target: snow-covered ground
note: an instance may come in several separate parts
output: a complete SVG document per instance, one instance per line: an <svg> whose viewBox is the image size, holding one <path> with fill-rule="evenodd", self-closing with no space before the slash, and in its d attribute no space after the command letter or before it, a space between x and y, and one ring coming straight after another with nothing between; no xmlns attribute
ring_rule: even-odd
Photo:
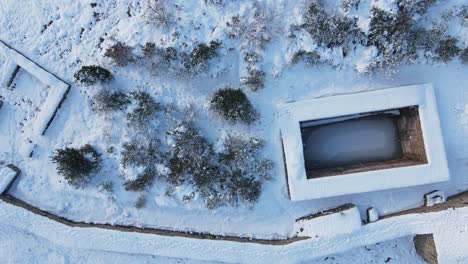
<svg viewBox="0 0 468 264"><path fill-rule="evenodd" d="M347 203L355 203L363 214L368 207L375 207L382 215L423 204L423 194L436 189L444 190L448 195L468 189L468 67L457 58L447 63L431 62L400 66L398 72L390 76L384 73L370 75L363 73L375 53L372 48L355 50L353 55L345 58L334 53L322 54L333 66L322 64L310 67L300 63L293 66L288 63L292 53L300 48L314 48L318 45L306 36L293 46L284 36L288 34L289 26L300 21L301 7L293 0L270 0L260 2L273 9L269 21L272 39L262 52L262 68L267 73L265 88L256 92L245 91L262 116L254 125L229 125L209 110L209 100L214 91L227 85L238 87L246 68L236 41L225 36L226 24L236 13L247 14L252 10L250 1L230 1L223 7L200 0L187 1L176 0L171 7L179 15L175 26L158 29L141 18L145 8L141 1L92 0L74 1L1 0L0 9L0 38L66 81L73 84L71 91L46 135L40 140L32 158L23 157L17 150L31 132L28 122L45 99L49 88L21 69L15 80L16 88L12 90L0 89L5 102L0 112L0 164L13 163L22 170L22 174L10 192L15 196L45 210L79 221L114 223L255 237L284 237L292 235L294 220L302 216ZM307 99L421 83L433 83L435 90L451 177L449 182L298 202L288 200L283 167L276 106L294 100ZM119 151L122 142L128 139L123 114L105 115L93 111L90 99L97 88L76 85L73 76L81 65L99 64L111 70L116 78L109 84L111 89L127 92L138 90L148 91L160 102L183 108L191 108L204 135L214 143L229 131L260 137L267 142L264 155L275 162L271 181L265 183L259 201L253 206L225 207L209 210L198 200L182 204L180 197L193 191L184 185L175 190L175 197L166 196L164 187L158 182L144 194L148 200L145 208L139 210L134 206L139 194L125 191L119 169L119 156L106 151L112 146ZM104 55L105 49L118 40L132 46L144 45L148 40L164 47L173 46L189 52L196 43L205 43L218 39L223 39L222 56L214 60L209 72L193 78L172 79L161 75L156 76L139 65L116 67ZM66 183L56 171L50 157L55 149L70 146L78 147L90 143L104 156L104 167L85 189L76 189ZM441 1L429 10L429 18L437 18L466 4L465 0ZM448 20L450 35L457 37L462 48L467 46L468 40L468 28L460 24L458 17L453 16ZM363 2L358 14L360 27L367 28L369 21L361 14L375 2L382 8L391 10L395 1L368 1ZM71 260L80 253L57 245L49 245L59 258L69 254ZM112 195L102 191L96 186L108 181L113 182L114 190ZM361 248L363 258L355 261L371 261ZM138 260L152 262L150 257L142 256ZM402 246L409 241L402 239L395 243ZM353 258L354 252L337 258ZM387 243L384 250L391 250L392 242ZM19 230L13 230L20 236L28 236ZM39 238L31 238L32 243L39 243ZM388 253L394 259L400 253ZM0 232L8 234L7 228L1 228ZM377 246L372 252L380 252ZM130 260L131 256L121 256Z"/></svg>

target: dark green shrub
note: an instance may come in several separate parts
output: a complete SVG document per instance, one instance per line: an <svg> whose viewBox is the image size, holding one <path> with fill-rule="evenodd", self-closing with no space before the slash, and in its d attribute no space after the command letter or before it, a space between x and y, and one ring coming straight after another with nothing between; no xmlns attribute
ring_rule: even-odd
<svg viewBox="0 0 468 264"><path fill-rule="evenodd" d="M250 101L243 91L240 89L235 89L228 87L226 87L215 92L211 100L211 109L212 109L226 120L231 123L240 122L251 123L257 119L258 115L257 111L255 110Z"/></svg>
<svg viewBox="0 0 468 264"><path fill-rule="evenodd" d="M203 44L199 44L194 48L190 54L189 62L187 63L186 61L186 67L189 69L203 69L207 67L209 60L217 56L218 55L217 51L221 44L220 42L212 41L211 41L209 45Z"/></svg>
<svg viewBox="0 0 468 264"><path fill-rule="evenodd" d="M127 65L134 60L133 48L123 43L119 42L112 46L107 49L104 56L111 58L116 65L121 66L125 66Z"/></svg>
<svg viewBox="0 0 468 264"><path fill-rule="evenodd" d="M300 50L294 54L291 60L292 65L293 64L296 64L301 61L302 61L308 65L314 65L320 62L320 57L315 51L307 52L304 50Z"/></svg>
<svg viewBox="0 0 468 264"><path fill-rule="evenodd" d="M435 51L438 57L438 59L444 62L447 62L457 55L461 52L461 49L456 45L458 41L458 40L452 37L449 37L439 42L439 46Z"/></svg>
<svg viewBox="0 0 468 264"><path fill-rule="evenodd" d="M463 62L461 63L468 64L468 48L466 48L461 52L460 57L461 60Z"/></svg>
<svg viewBox="0 0 468 264"><path fill-rule="evenodd" d="M97 170L100 164L100 154L90 145L88 144L78 149L74 148L57 149L54 154L51 158L53 162L57 164L57 169L58 173L62 175L68 183L76 187L81 187L87 184L90 175L93 171Z"/></svg>
<svg viewBox="0 0 468 264"><path fill-rule="evenodd" d="M146 92L139 91L132 93L133 98L135 99L137 104L135 108L131 112L127 114L127 120L130 125L134 125L138 127L144 126L147 121L157 112L162 108L159 103L155 101L155 100L150 94Z"/></svg>
<svg viewBox="0 0 468 264"><path fill-rule="evenodd" d="M74 76L76 81L84 84L91 85L100 82L102 83L107 82L113 79L113 77L111 73L107 70L99 66L95 65L91 65L89 66L83 66Z"/></svg>
<svg viewBox="0 0 468 264"><path fill-rule="evenodd" d="M128 105L131 101L129 96L127 94L120 92L111 92L107 90L102 90L96 95L95 100L95 107L97 111L107 112L119 110L124 110Z"/></svg>
<svg viewBox="0 0 468 264"><path fill-rule="evenodd" d="M173 137L174 143L172 147L168 166L171 171L169 182L176 185L187 182L199 187L204 183L206 183L206 179L216 176L211 173L213 165L212 165L215 158L212 144L203 136L193 122L183 122L182 124L168 133Z"/></svg>

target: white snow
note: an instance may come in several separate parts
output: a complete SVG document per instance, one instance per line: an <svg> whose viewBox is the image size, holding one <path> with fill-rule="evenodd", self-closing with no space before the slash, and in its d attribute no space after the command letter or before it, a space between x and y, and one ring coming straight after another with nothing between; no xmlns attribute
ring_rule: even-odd
<svg viewBox="0 0 468 264"><path fill-rule="evenodd" d="M8 186L13 180L16 176L17 174L17 172L7 166L4 166L4 167L0 169L0 194L4 192Z"/></svg>
<svg viewBox="0 0 468 264"><path fill-rule="evenodd" d="M462 241L468 240L468 232L459 232L467 230L468 214L468 208L461 208L433 213L404 215L390 218L366 225L350 234L344 234L322 238L313 238L292 243L288 245L279 246L214 240L205 240L116 231L103 229L71 227L63 225L41 216L33 214L21 208L2 202L0 204L0 221L2 225L11 226L62 246L83 250L91 250L132 254L145 254L201 260L240 263L256 263L260 262L275 263L295 263L309 259L317 258L350 250L359 247L408 236L433 233L437 244L445 243L449 238L445 237L438 239L439 235L444 234L448 235L454 233ZM457 256L464 256L465 245L459 245L452 248L443 246L439 263L451 263L446 261ZM450 233L445 233L450 226Z"/></svg>
<svg viewBox="0 0 468 264"><path fill-rule="evenodd" d="M4 87L7 86L8 83L17 66L17 64L13 61L12 60L7 58L5 62L4 63L2 68L0 68L0 87Z"/></svg>

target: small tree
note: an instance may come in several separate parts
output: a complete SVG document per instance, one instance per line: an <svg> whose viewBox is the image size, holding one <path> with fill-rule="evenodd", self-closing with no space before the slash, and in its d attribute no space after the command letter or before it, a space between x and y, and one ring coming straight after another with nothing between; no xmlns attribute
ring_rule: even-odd
<svg viewBox="0 0 468 264"><path fill-rule="evenodd" d="M76 81L81 83L84 84L90 85L95 84L99 82L104 83L109 81L113 79L113 77L111 73L107 70L99 66L95 65L91 65L89 66L83 66L74 76Z"/></svg>
<svg viewBox="0 0 468 264"><path fill-rule="evenodd" d="M51 157L52 161L57 164L57 169L58 173L62 175L66 180L70 184L76 187L82 187L88 183L90 174L98 168L100 164L100 154L90 145L88 144L78 149L76 148L56 149L54 156Z"/></svg>
<svg viewBox="0 0 468 264"><path fill-rule="evenodd" d="M135 206L137 209L141 209L145 207L147 202L146 197L143 195L139 195L141 196L138 196L136 203L135 201Z"/></svg>
<svg viewBox="0 0 468 264"><path fill-rule="evenodd" d="M256 120L258 116L258 112L255 110L250 101L243 91L240 89L235 89L228 87L226 87L215 92L211 100L211 108L229 122L231 123L240 122L251 123Z"/></svg>
<svg viewBox="0 0 468 264"><path fill-rule="evenodd" d="M123 43L119 42L112 46L107 49L104 56L111 58L115 64L122 67L127 65L134 60L133 48Z"/></svg>

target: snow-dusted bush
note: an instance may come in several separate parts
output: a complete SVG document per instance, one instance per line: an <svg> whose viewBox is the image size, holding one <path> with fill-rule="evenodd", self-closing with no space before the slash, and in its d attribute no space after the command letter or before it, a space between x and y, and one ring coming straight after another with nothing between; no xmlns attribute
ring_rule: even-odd
<svg viewBox="0 0 468 264"><path fill-rule="evenodd" d="M98 185L98 189L103 192L108 193L108 194L113 192L114 191L113 182L109 181L105 181L107 182L102 182L102 183Z"/></svg>
<svg viewBox="0 0 468 264"><path fill-rule="evenodd" d="M320 57L317 53L313 51L307 52L304 50L298 50L293 56L291 60L291 64L296 64L301 61L302 61L308 65L314 65L320 62Z"/></svg>
<svg viewBox="0 0 468 264"><path fill-rule="evenodd" d="M141 58L143 61L153 72L158 73L162 72L166 73L180 72L181 68L177 62L179 58L179 55L177 51L174 47L168 47L164 48L158 47L152 42L147 42L142 48L143 57Z"/></svg>
<svg viewBox="0 0 468 264"><path fill-rule="evenodd" d="M309 4L304 16L305 23L301 26L309 32L317 43L321 46L329 48L346 45L347 43L351 41L351 37L359 33L359 30L354 20L348 18L344 16L335 14L331 15L326 12L323 0L312 0Z"/></svg>
<svg viewBox="0 0 468 264"><path fill-rule="evenodd" d="M98 111L103 112L107 112L125 109L130 102L131 102L130 98L127 94L120 92L113 92L106 90L101 90L95 97L95 109Z"/></svg>
<svg viewBox="0 0 468 264"><path fill-rule="evenodd" d="M225 205L231 205L235 206L243 202L252 203L256 202L260 196L262 183L269 179L268 175L273 165L271 161L261 157L260 153L264 145L263 141L258 139L235 136L229 136L222 142L223 146L219 152L215 152L211 143L203 136L193 122L185 121L173 129L169 133L173 142L170 153L169 167L171 171L168 180L169 186L184 184L191 184L199 195L204 201L206 206L211 209ZM182 198L187 202L193 198Z"/></svg>
<svg viewBox="0 0 468 264"><path fill-rule="evenodd" d="M447 62L457 55L461 52L461 49L456 45L458 41L458 40L452 37L447 37L447 38L439 42L439 46L438 47L435 51L436 54L438 59L444 62Z"/></svg>
<svg viewBox="0 0 468 264"><path fill-rule="evenodd" d="M266 73L264 71L249 67L247 69L247 76L245 76L241 77L241 84L247 87L253 91L256 91L260 89L264 88L264 85Z"/></svg>
<svg viewBox="0 0 468 264"><path fill-rule="evenodd" d="M466 48L461 52L460 57L461 61L465 64L468 64L468 48Z"/></svg>
<svg viewBox="0 0 468 264"><path fill-rule="evenodd" d="M421 15L426 13L429 8L434 5L437 1L438 0L399 0L400 1L397 1L399 10L402 11L406 12L410 14L417 14Z"/></svg>
<svg viewBox="0 0 468 264"><path fill-rule="evenodd" d="M138 209L141 209L145 207L147 202L146 197L143 195L139 195L135 203L135 207Z"/></svg>
<svg viewBox="0 0 468 264"><path fill-rule="evenodd" d="M260 195L262 182L269 179L269 173L273 166L272 160L261 158L260 153L264 146L264 141L256 138L246 138L239 136L230 135L223 141L223 151L219 154L219 158L222 170L221 184L226 189L225 200L232 205L236 205L240 202L247 202L252 203L258 200Z"/></svg>
<svg viewBox="0 0 468 264"><path fill-rule="evenodd" d="M174 142L170 149L169 169L171 170L168 180L171 183L177 185L183 183L191 183L199 187L206 184L208 179L217 175L212 173L212 165L215 158L212 144L204 137L202 135L194 123L190 121L185 121L168 132Z"/></svg>
<svg viewBox="0 0 468 264"><path fill-rule="evenodd" d="M215 92L211 100L211 109L212 109L226 120L231 123L240 122L251 123L257 118L258 114L257 112L244 92L240 89L235 89L228 87L226 87Z"/></svg>
<svg viewBox="0 0 468 264"><path fill-rule="evenodd" d="M113 77L111 73L107 70L99 66L95 65L92 65L88 66L82 66L82 67L74 76L76 81L81 83L84 84L90 85L95 84L100 82L102 83L107 82L113 79Z"/></svg>
<svg viewBox="0 0 468 264"><path fill-rule="evenodd" d="M161 161L161 154L158 147L161 144L155 140L151 140L147 142L141 142L134 140L123 144L121 155L121 165L127 173L132 173L136 175L126 175L127 180L124 182L124 186L127 191L141 191L152 185L157 175L156 165Z"/></svg>
<svg viewBox="0 0 468 264"><path fill-rule="evenodd" d="M87 184L90 178L91 173L97 170L100 164L100 154L90 145L88 144L80 148L73 148L57 149L54 154L51 158L53 162L57 164L57 169L58 173L62 175L69 184L77 187L81 187Z"/></svg>
<svg viewBox="0 0 468 264"><path fill-rule="evenodd" d="M129 64L130 62L134 61L135 57L133 53L133 48L121 42L117 42L117 43L108 48L105 53L104 56L111 58L114 63L119 66L125 66Z"/></svg>
<svg viewBox="0 0 468 264"><path fill-rule="evenodd" d="M460 19L461 24L466 27L467 25L468 27L468 5L463 5L460 9L458 16Z"/></svg>
<svg viewBox="0 0 468 264"><path fill-rule="evenodd" d="M198 71L206 69L208 65L209 60L217 56L218 54L218 50L222 43L215 41L211 41L209 45L203 43L199 44L193 49L188 58L188 60L184 63L186 68L193 71Z"/></svg>
<svg viewBox="0 0 468 264"><path fill-rule="evenodd" d="M127 119L129 126L135 126L139 128L143 127L148 120L156 114L161 108L160 104L157 102L155 100L148 92L138 91L131 94L133 98L136 102L136 106L132 110L131 112L127 114Z"/></svg>
<svg viewBox="0 0 468 264"><path fill-rule="evenodd" d="M147 4L146 17L148 22L156 26L157 27L168 27L173 21L173 16L169 9L168 8L168 4L166 0L147 0Z"/></svg>

